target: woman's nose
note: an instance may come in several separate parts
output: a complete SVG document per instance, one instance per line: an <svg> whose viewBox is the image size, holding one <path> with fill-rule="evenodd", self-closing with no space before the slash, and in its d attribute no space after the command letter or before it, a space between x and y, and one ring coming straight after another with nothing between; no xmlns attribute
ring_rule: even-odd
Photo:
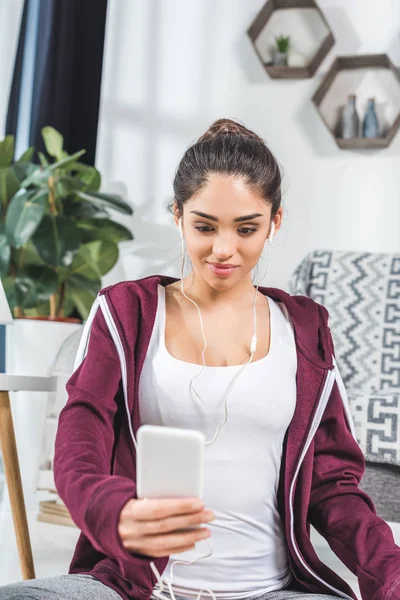
<svg viewBox="0 0 400 600"><path fill-rule="evenodd" d="M236 251L236 244L234 240L232 235L228 234L220 234L215 237L213 248L213 252L215 256L221 259L226 259L234 255Z"/></svg>

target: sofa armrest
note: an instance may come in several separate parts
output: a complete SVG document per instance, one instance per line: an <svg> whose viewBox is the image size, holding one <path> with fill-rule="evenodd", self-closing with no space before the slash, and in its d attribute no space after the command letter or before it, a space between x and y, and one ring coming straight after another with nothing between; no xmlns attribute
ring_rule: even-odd
<svg viewBox="0 0 400 600"><path fill-rule="evenodd" d="M366 465L366 470L359 487L369 495L373 501L378 515L386 521L400 524L400 495L394 491L400 489L400 466L367 462Z"/></svg>

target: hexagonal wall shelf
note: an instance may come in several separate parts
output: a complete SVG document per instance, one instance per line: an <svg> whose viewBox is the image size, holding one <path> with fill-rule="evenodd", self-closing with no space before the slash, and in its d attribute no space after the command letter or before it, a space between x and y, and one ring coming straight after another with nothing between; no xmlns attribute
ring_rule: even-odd
<svg viewBox="0 0 400 600"><path fill-rule="evenodd" d="M381 55L347 56L337 57L312 99L328 129L341 149L378 149L388 147L400 126L400 76L398 71L386 54ZM379 127L379 137L367 138L359 136L347 139L342 136L342 113L350 95L356 95L356 108L360 122L360 134L362 130L362 123L369 98L374 98Z"/></svg>
<svg viewBox="0 0 400 600"><path fill-rule="evenodd" d="M254 20L247 32L250 39L267 73L273 78L303 79L312 77L315 72L334 44L335 40L327 22L322 12L314 0L268 0ZM287 64L277 65L276 38L282 35L290 37L291 49L287 56Z"/></svg>

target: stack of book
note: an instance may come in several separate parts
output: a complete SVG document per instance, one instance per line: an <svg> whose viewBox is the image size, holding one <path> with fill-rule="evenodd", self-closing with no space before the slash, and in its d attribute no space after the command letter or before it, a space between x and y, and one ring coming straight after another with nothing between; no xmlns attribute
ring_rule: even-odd
<svg viewBox="0 0 400 600"><path fill-rule="evenodd" d="M44 500L39 503L39 507L38 520L52 523L57 524L75 527L75 525L65 505L59 497L56 495L54 500Z"/></svg>

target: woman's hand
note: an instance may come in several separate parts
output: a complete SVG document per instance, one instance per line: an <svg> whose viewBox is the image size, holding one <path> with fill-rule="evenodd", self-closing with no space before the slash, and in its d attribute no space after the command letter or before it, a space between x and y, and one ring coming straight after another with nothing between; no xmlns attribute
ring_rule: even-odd
<svg viewBox="0 0 400 600"><path fill-rule="evenodd" d="M124 548L133 553L138 553L150 557L157 558L186 551L194 548L197 542L210 536L211 532L206 528L193 528L193 526L212 521L216 516L210 511L204 510L204 505L201 500L194 498L181 498L179 499L153 499L143 500L133 499L127 502L120 514L118 530Z"/></svg>

